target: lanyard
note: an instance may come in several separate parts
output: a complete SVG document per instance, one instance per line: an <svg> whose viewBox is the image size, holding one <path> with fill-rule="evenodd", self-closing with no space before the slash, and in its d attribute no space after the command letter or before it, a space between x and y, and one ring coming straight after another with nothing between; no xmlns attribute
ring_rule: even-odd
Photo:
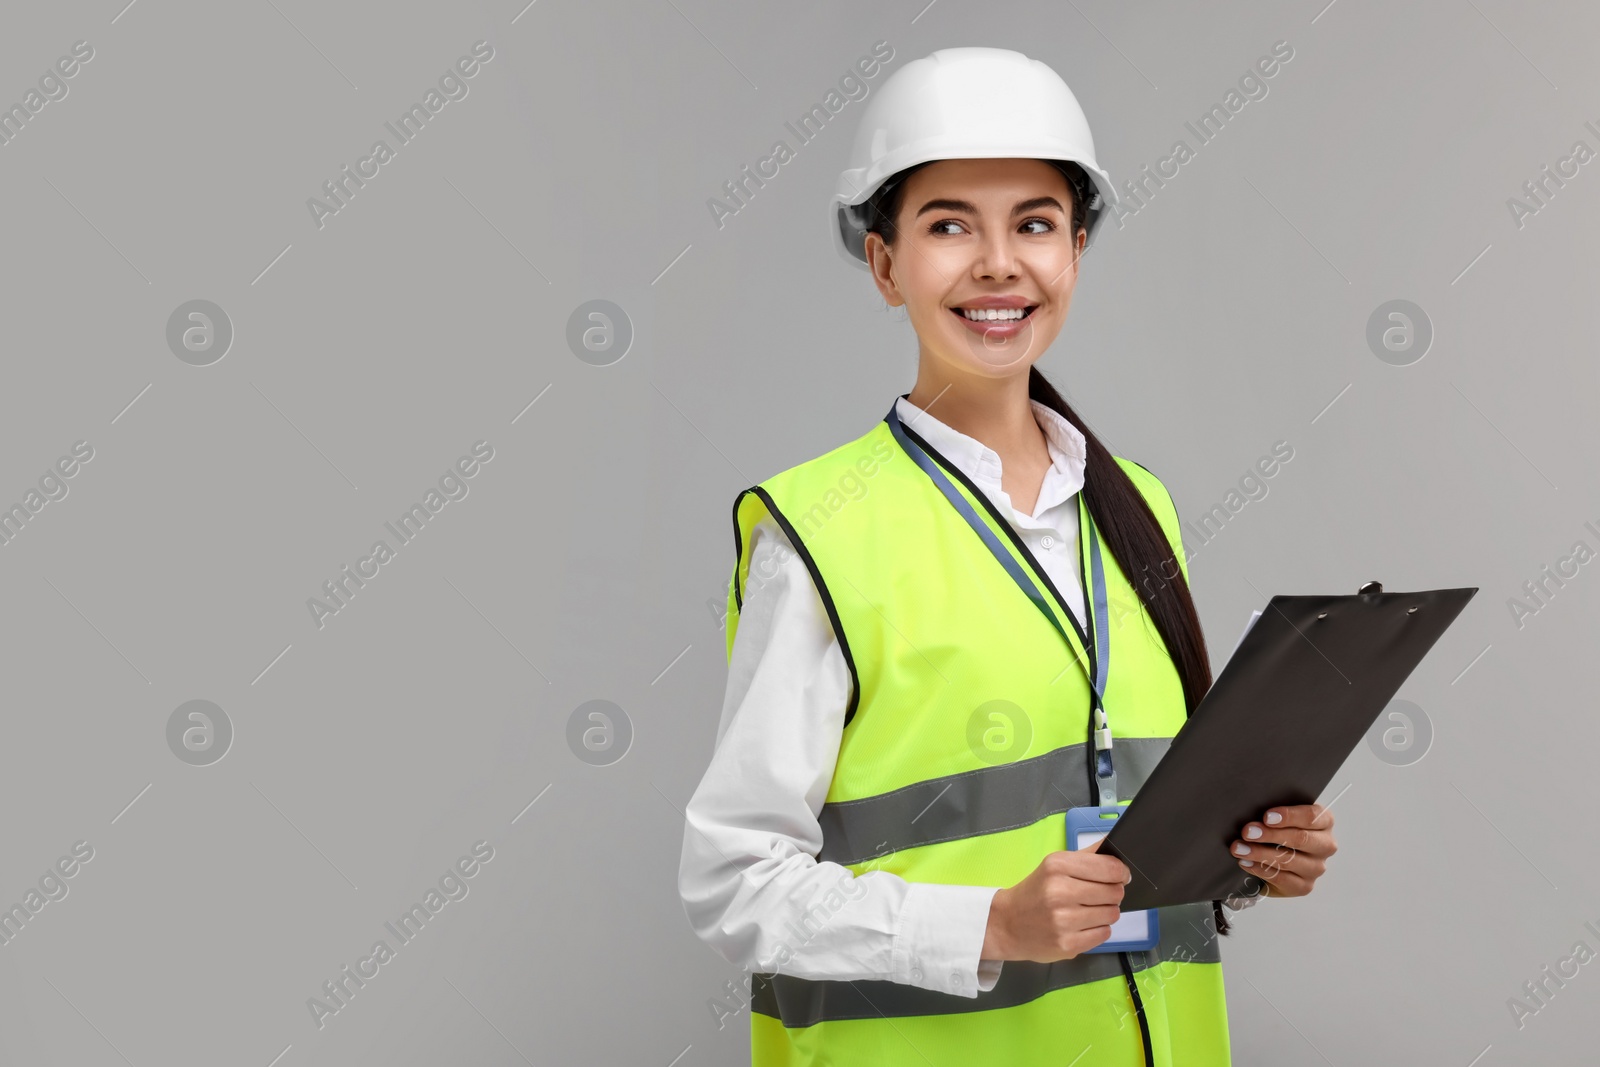
<svg viewBox="0 0 1600 1067"><path fill-rule="evenodd" d="M1116 778L1112 757L1112 735L1102 703L1110 656L1106 586L1098 538L1093 522L1087 522L1093 611L1091 620L1092 634L1091 668L1087 672L1092 689L1092 703L1094 769L1100 806L1118 805ZM945 473L923 448L909 438L897 415L897 403L892 405L885 420L901 445L979 536L997 560L1071 648L1072 643L1055 614L1036 585L1028 579L1017 561L1001 544L993 529L980 519L969 502L955 487ZM1079 509L1085 509L1080 493Z"/></svg>

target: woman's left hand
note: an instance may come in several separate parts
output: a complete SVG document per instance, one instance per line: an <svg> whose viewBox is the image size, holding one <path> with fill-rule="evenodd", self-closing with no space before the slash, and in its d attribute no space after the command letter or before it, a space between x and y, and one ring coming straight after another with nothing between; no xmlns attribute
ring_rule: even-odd
<svg viewBox="0 0 1600 1067"><path fill-rule="evenodd" d="M1311 892L1315 882L1326 870L1326 861L1338 850L1332 833L1333 817L1328 808L1315 804L1269 808L1261 822L1248 823L1242 832L1242 840L1236 840L1229 850L1243 870L1264 880L1262 896L1283 897L1305 896Z"/></svg>

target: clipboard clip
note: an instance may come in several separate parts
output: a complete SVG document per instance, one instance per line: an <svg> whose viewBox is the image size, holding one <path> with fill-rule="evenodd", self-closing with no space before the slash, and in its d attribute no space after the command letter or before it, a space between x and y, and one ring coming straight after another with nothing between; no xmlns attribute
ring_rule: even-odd
<svg viewBox="0 0 1600 1067"><path fill-rule="evenodd" d="M1368 581L1358 588L1358 595L1377 595L1383 593L1382 584L1376 581ZM1414 615L1419 611L1420 605L1414 604L1407 608L1406 615ZM1326 617L1326 613L1321 613L1318 618Z"/></svg>
<svg viewBox="0 0 1600 1067"><path fill-rule="evenodd" d="M1362 597L1381 595L1383 591L1382 583L1376 581L1369 581L1364 583L1358 588L1357 595ZM1326 619L1329 614L1326 610L1315 616L1319 620ZM1414 613L1417 609L1413 606L1408 613Z"/></svg>

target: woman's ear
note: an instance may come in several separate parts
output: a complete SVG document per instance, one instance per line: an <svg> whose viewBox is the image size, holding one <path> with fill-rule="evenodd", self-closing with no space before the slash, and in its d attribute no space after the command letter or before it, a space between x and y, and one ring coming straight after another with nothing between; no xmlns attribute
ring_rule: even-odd
<svg viewBox="0 0 1600 1067"><path fill-rule="evenodd" d="M1069 272L1073 272L1073 285L1077 283L1077 271L1081 268L1083 253L1087 244L1087 230L1080 227L1073 243L1072 258L1070 264L1065 268L1052 280L1052 286Z"/></svg>
<svg viewBox="0 0 1600 1067"><path fill-rule="evenodd" d="M892 276L892 254L878 233L869 231L865 236L865 251L869 268L875 284L886 303L892 307L902 306L904 301Z"/></svg>

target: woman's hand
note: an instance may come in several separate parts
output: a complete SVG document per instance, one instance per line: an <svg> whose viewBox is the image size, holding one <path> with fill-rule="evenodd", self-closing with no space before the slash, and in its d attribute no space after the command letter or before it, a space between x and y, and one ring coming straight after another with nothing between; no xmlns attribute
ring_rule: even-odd
<svg viewBox="0 0 1600 1067"><path fill-rule="evenodd" d="M1308 805L1283 806L1268 809L1262 822L1248 823L1242 832L1242 840L1235 841L1230 850L1242 868L1266 882L1261 895L1276 897L1304 896L1311 892L1317 879L1325 872L1327 859L1338 850L1332 833L1333 817L1329 809L1315 803Z"/></svg>
<svg viewBox="0 0 1600 1067"><path fill-rule="evenodd" d="M1027 960L1045 963L1069 959L1108 940L1111 926L1120 916L1120 902L1131 875L1125 862L1114 857L1096 855L1099 839L1086 848L1074 851L1058 851L1046 855L1038 867L1018 884L994 893L981 955L982 959Z"/></svg>

